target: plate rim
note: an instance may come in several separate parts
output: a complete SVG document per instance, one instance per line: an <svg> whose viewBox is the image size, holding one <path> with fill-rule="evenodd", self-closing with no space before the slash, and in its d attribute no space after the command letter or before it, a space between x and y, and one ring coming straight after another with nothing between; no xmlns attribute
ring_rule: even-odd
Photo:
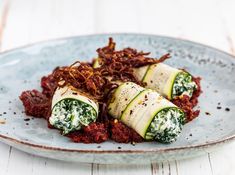
<svg viewBox="0 0 235 175"><path fill-rule="evenodd" d="M203 144L198 144L185 146L181 146L172 148L149 149L135 150L130 149L128 150L97 150L89 150L75 149L58 147L48 146L22 141L22 140L11 137L1 134L0 135L0 139L9 141L12 143L17 143L26 146L43 149L45 150L58 151L70 152L87 153L94 153L98 154L107 153L162 153L167 152L184 150L193 149L201 149L219 144L225 143L229 141L231 141L235 139L235 134L231 135L232 136L227 136L221 139L216 140L207 142ZM28 48L31 47L42 44L45 44L49 42L53 42L67 40L75 38L91 37L98 36L106 36L113 35L111 36L120 35L133 35L140 36L153 37L164 38L172 40L177 40L192 44L194 45L203 47L211 49L226 55L233 58L235 61L235 56L227 52L214 47L187 39L185 39L174 37L169 36L152 34L142 33L126 33L120 32L122 33L99 33L95 34L77 35L57 38L39 41L40 42L35 42L25 45L13 48L13 49L6 50L2 52L0 52L0 57L15 51Z"/></svg>

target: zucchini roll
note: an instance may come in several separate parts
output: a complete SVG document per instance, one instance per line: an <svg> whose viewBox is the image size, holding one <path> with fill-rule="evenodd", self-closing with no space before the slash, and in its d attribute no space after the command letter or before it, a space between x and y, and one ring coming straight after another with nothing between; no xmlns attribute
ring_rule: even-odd
<svg viewBox="0 0 235 175"><path fill-rule="evenodd" d="M155 90L162 95L168 99L171 100L181 96L186 95L190 97L192 97L193 92L197 89L197 85L196 84L193 80L191 75L183 70L177 69L162 63L158 63L152 65L140 67L141 68L134 68L134 74L138 80L143 82L146 83L146 88L152 89ZM101 62L100 64L98 58L94 61L93 68L97 68L101 66Z"/></svg>
<svg viewBox="0 0 235 175"><path fill-rule="evenodd" d="M170 100L183 95L187 95L187 96L191 97L194 91L197 87L196 83L193 80L191 75L183 70L177 69L162 63L157 63L159 64L155 64L134 69L134 73L137 78L145 83L146 83L146 87L155 90L165 97L169 99Z"/></svg>
<svg viewBox="0 0 235 175"><path fill-rule="evenodd" d="M87 97L76 89L72 87L68 86L66 86L62 88L57 88L54 94L52 101L52 109L51 116L49 119L50 124L56 128L62 130L62 134L67 134L72 131L79 130L84 126L88 125L92 122L96 121L96 120L98 116L98 104L93 100Z"/></svg>
<svg viewBox="0 0 235 175"><path fill-rule="evenodd" d="M144 88L134 83L130 82L127 82L122 84L114 91L110 100L108 104L108 113L113 117L120 120L128 126L132 128L140 135L147 140L154 140L165 143L169 143L175 141L180 133L185 122L185 117L184 112L172 103L164 98L156 92L152 90Z"/></svg>

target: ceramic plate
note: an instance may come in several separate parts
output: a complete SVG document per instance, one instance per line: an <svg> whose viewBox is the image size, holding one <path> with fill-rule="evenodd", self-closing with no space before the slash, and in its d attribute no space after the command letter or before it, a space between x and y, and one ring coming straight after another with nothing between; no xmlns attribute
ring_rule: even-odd
<svg viewBox="0 0 235 175"><path fill-rule="evenodd" d="M68 161L95 163L145 163L184 158L200 155L213 150L228 141L232 140L235 136L235 71L235 59L230 55L212 48L202 45L187 41L165 37L139 34L110 34L104 35L81 36L44 42L6 52L0 55L0 139L1 141L21 150L35 155ZM196 119L185 126L181 135L177 141L171 144L149 143L140 143L135 145L127 144L120 144L109 141L101 144L81 144L71 142L68 138L61 136L57 130L48 129L45 120L41 119L27 117L22 111L24 110L21 102L18 98L22 91L35 88L40 90L40 78L45 75L51 72L56 66L69 65L77 60L85 61L95 57L97 48L106 45L111 35L117 43L117 47L121 48L129 46L140 50L149 51L153 57L159 57L167 52L171 53L172 58L166 62L174 67L185 68L194 75L202 77L202 85L203 93L200 97L200 101L198 107L201 111L200 116ZM24 118L31 118L26 122Z"/></svg>

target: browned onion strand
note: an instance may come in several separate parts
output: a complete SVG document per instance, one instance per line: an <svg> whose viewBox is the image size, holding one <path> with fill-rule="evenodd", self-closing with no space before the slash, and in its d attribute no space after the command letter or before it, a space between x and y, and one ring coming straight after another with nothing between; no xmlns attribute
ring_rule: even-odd
<svg viewBox="0 0 235 175"><path fill-rule="evenodd" d="M102 48L97 49L97 51L99 58L99 62L100 62L102 66L98 68L95 68L104 76L110 76L115 80L127 81L131 81L143 86L144 84L138 80L136 78L133 72L133 68L137 68L143 66L159 63L165 61L165 60L170 58L170 54L166 54L162 56L162 57L158 59L147 57L150 53L148 51L147 53L143 52L139 52L135 49L130 48L126 48L117 52L115 49L116 44L111 37L109 40L108 46L106 46Z"/></svg>
<svg viewBox="0 0 235 175"><path fill-rule="evenodd" d="M94 99L99 100L103 99L105 86L106 86L110 83L109 82L98 70L94 70L90 64L85 63L76 62L70 66L66 67L60 67L56 68L53 72L53 76L55 80L56 80L59 87L63 87L67 85L70 85L76 88L81 90L86 93L90 94ZM80 65L75 65L78 64Z"/></svg>

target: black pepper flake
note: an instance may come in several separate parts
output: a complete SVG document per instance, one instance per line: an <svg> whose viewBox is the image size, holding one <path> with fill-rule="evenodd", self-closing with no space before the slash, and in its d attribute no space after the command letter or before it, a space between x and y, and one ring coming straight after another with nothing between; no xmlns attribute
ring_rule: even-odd
<svg viewBox="0 0 235 175"><path fill-rule="evenodd" d="M127 99L126 97L125 101L129 100Z"/></svg>
<svg viewBox="0 0 235 175"><path fill-rule="evenodd" d="M29 123L26 123L26 125L29 125Z"/></svg>
<svg viewBox="0 0 235 175"><path fill-rule="evenodd" d="M77 95L77 93L75 92L71 93L74 95Z"/></svg>
<svg viewBox="0 0 235 175"><path fill-rule="evenodd" d="M221 106L217 106L217 109L221 109L222 107Z"/></svg>
<svg viewBox="0 0 235 175"><path fill-rule="evenodd" d="M118 147L118 149L121 149L121 147Z"/></svg>
<svg viewBox="0 0 235 175"><path fill-rule="evenodd" d="M9 104L13 102L9 101Z"/></svg>
<svg viewBox="0 0 235 175"><path fill-rule="evenodd" d="M190 136L192 136L191 132L189 135Z"/></svg>
<svg viewBox="0 0 235 175"><path fill-rule="evenodd" d="M218 106L219 105L222 103L218 102Z"/></svg>
<svg viewBox="0 0 235 175"><path fill-rule="evenodd" d="M16 112L12 113L15 115L16 115Z"/></svg>
<svg viewBox="0 0 235 175"><path fill-rule="evenodd" d="M225 111L230 111L230 108L227 108L226 106Z"/></svg>
<svg viewBox="0 0 235 175"><path fill-rule="evenodd" d="M101 148L101 146L97 146L97 148Z"/></svg>
<svg viewBox="0 0 235 175"><path fill-rule="evenodd" d="M5 112L3 112L3 114L8 114Z"/></svg>
<svg viewBox="0 0 235 175"><path fill-rule="evenodd" d="M30 118L26 118L26 119L23 120L25 121L30 121Z"/></svg>
<svg viewBox="0 0 235 175"><path fill-rule="evenodd" d="M206 115L212 115L208 112L205 112Z"/></svg>
<svg viewBox="0 0 235 175"><path fill-rule="evenodd" d="M150 82L153 83L152 79Z"/></svg>
<svg viewBox="0 0 235 175"><path fill-rule="evenodd" d="M133 110L130 110L130 116L133 112Z"/></svg>

